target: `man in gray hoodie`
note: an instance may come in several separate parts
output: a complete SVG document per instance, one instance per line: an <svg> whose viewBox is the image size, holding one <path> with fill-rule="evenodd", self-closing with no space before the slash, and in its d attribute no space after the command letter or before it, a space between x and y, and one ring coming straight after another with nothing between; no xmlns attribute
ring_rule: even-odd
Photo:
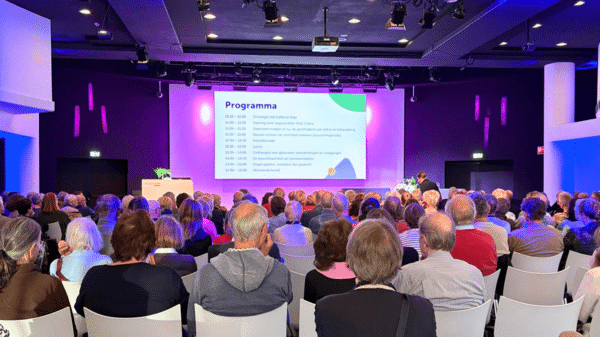
<svg viewBox="0 0 600 337"><path fill-rule="evenodd" d="M204 266L199 272L190 295L187 316L188 330L193 336L196 332L194 303L198 303L203 309L215 314L223 316L248 316L260 314L271 311L279 307L285 302L290 303L292 299L292 285L289 271L283 264L267 255L273 244L271 237L268 233L268 223L267 212L262 206L251 203L239 205L232 213L230 222L233 228L234 247L212 259L210 264Z"/></svg>

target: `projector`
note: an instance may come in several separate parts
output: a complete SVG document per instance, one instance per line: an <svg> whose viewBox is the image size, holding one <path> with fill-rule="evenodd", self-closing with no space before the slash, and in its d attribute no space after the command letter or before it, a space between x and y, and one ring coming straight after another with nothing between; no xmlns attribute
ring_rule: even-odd
<svg viewBox="0 0 600 337"><path fill-rule="evenodd" d="M334 52L338 49L339 45L339 37L322 36L318 36L313 39L312 46L312 52Z"/></svg>

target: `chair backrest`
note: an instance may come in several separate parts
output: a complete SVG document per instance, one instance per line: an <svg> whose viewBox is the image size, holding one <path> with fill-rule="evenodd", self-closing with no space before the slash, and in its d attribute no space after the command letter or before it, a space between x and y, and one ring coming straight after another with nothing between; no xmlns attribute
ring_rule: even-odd
<svg viewBox="0 0 600 337"><path fill-rule="evenodd" d="M227 337L231 336L246 337L252 337L256 336L267 337L286 337L287 308L287 303L282 304L280 307L269 312L253 316L233 317L222 316L216 315L204 310L200 305L194 302L195 313L196 337Z"/></svg>
<svg viewBox="0 0 600 337"><path fill-rule="evenodd" d="M86 331L87 333L87 328L85 322L85 318L77 313L74 307L75 303L80 291L81 282L62 281L63 286L67 294L72 310L73 316L77 330L78 336L82 336Z"/></svg>
<svg viewBox="0 0 600 337"><path fill-rule="evenodd" d="M85 318L89 336L94 337L110 336L114 337L127 336L180 336L182 332L181 313L180 305L179 304L162 312L151 315L141 317L125 318L108 317L94 312L84 307Z"/></svg>
<svg viewBox="0 0 600 337"><path fill-rule="evenodd" d="M197 271L190 274L183 276L182 277L182 281L188 293L191 293L193 288L194 282L198 273L198 271Z"/></svg>
<svg viewBox="0 0 600 337"><path fill-rule="evenodd" d="M512 265L515 268L526 271L530 272L541 273L550 273L557 272L558 268L563 252L553 256L545 257L534 257L521 254L517 252L514 252L511 259Z"/></svg>
<svg viewBox="0 0 600 337"><path fill-rule="evenodd" d="M600 336L600 316L596 316L598 317L592 317L592 320L590 325L589 336L593 337ZM595 307L593 312L596 313L600 313L600 301L598 301ZM596 314L596 315L600 315L600 314Z"/></svg>
<svg viewBox="0 0 600 337"><path fill-rule="evenodd" d="M487 316L492 304L492 299L489 299L478 307L464 310L450 311L435 311L436 333L438 337L480 337L484 335Z"/></svg>
<svg viewBox="0 0 600 337"><path fill-rule="evenodd" d="M291 255L281 254L281 256L284 260L284 265L291 271L301 274L306 275L310 270L315 269L313 262L314 263L315 256L297 256Z"/></svg>
<svg viewBox="0 0 600 337"><path fill-rule="evenodd" d="M315 255L314 246L312 243L310 244L299 246L292 246L279 243L277 243L280 253L281 254L297 256L313 256Z"/></svg>
<svg viewBox="0 0 600 337"><path fill-rule="evenodd" d="M46 232L49 238L52 239L56 240L57 242L61 240L62 236L62 232L60 227L59 222L54 222L47 225L49 226L48 231Z"/></svg>
<svg viewBox="0 0 600 337"><path fill-rule="evenodd" d="M316 329L315 316L315 304L309 302L303 299L300 299L300 303L299 332L299 337L317 337Z"/></svg>
<svg viewBox="0 0 600 337"><path fill-rule="evenodd" d="M586 270L591 268L591 262L592 256L579 253L571 250L568 253L565 266L571 266L570 272L567 278L567 293L574 295L578 288L581 279L580 278L579 283L575 284L575 277L579 267L585 268Z"/></svg>
<svg viewBox="0 0 600 337"><path fill-rule="evenodd" d="M583 280L584 276L584 275L590 270L582 267L577 267L577 269L574 276L572 284L573 288L573 292L571 293L574 297L580 286Z"/></svg>
<svg viewBox="0 0 600 337"><path fill-rule="evenodd" d="M528 272L511 267L508 267L506 278L504 286L503 295L508 298L525 303L539 305L558 305L563 304L564 294L564 290L568 273L570 268L554 273L534 273Z"/></svg>
<svg viewBox="0 0 600 337"><path fill-rule="evenodd" d="M208 253L207 253L194 257L194 258L197 264L197 270L199 271L204 265L208 264Z"/></svg>
<svg viewBox="0 0 600 337"><path fill-rule="evenodd" d="M564 331L575 331L577 326L577 320L583 301L583 297L569 304L552 306L537 305L533 305L520 302L501 296L496 316L494 332L494 337L519 337L542 336L557 336Z"/></svg>
<svg viewBox="0 0 600 337"><path fill-rule="evenodd" d="M71 318L71 310L69 306L60 310L50 314L36 318L19 320L4 320L0 319L0 324L6 332L1 336L15 336L24 337L33 336L37 337L66 336L73 336L74 334Z"/></svg>
<svg viewBox="0 0 600 337"><path fill-rule="evenodd" d="M304 295L305 279L306 275L297 273L293 271L290 271L291 277L293 297L293 301L289 304L288 309L290 317L290 322L293 327L299 327L299 304Z"/></svg>
<svg viewBox="0 0 600 337"><path fill-rule="evenodd" d="M491 299L493 303L495 297L495 293L497 284L501 270L498 270L492 274L483 277L484 279L486 295L485 300ZM486 320L486 324L490 322L493 305L490 305L488 311L488 315Z"/></svg>

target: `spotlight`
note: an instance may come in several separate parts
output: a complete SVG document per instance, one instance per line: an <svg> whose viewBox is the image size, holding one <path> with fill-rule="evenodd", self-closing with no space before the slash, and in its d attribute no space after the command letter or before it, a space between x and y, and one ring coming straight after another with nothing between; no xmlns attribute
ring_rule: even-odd
<svg viewBox="0 0 600 337"><path fill-rule="evenodd" d="M252 80L253 83L257 84L261 82L261 78L260 76L261 70L257 68L256 67L253 71Z"/></svg>
<svg viewBox="0 0 600 337"><path fill-rule="evenodd" d="M265 14L265 27L278 26L282 25L283 23L278 13L278 9L276 5L275 1L265 0L263 3L263 10Z"/></svg>
<svg viewBox="0 0 600 337"><path fill-rule="evenodd" d="M159 61L154 64L154 75L157 77L163 77L167 76L167 67L165 63L166 62Z"/></svg>
<svg viewBox="0 0 600 337"><path fill-rule="evenodd" d="M403 22L404 18L406 14L406 6L403 4L395 3L391 14L391 18L385 23L385 28L391 30L407 30Z"/></svg>
<svg viewBox="0 0 600 337"><path fill-rule="evenodd" d="M440 78L440 71L439 69L434 67L430 67L429 70L429 79L432 83L433 82L437 83L441 81Z"/></svg>
<svg viewBox="0 0 600 337"><path fill-rule="evenodd" d="M465 11L464 6L462 1L460 1L458 5L454 10L452 16L454 18L459 20L463 20L465 17Z"/></svg>
<svg viewBox="0 0 600 337"><path fill-rule="evenodd" d="M364 72L364 75L369 78L373 77L374 75L374 71L373 67L367 67Z"/></svg>
<svg viewBox="0 0 600 337"><path fill-rule="evenodd" d="M138 60L138 63L148 63L149 59L148 58L148 51L146 46L138 45L136 45L136 52Z"/></svg>
<svg viewBox="0 0 600 337"><path fill-rule="evenodd" d="M332 69L331 74L331 84L334 85L338 85L339 83L339 78L338 74L335 69Z"/></svg>
<svg viewBox="0 0 600 337"><path fill-rule="evenodd" d="M436 8L432 6L429 9L425 10L422 18L419 22L420 24L422 29L432 29L433 27L434 20L436 17Z"/></svg>
<svg viewBox="0 0 600 337"><path fill-rule="evenodd" d="M210 9L210 0L199 0L197 1L198 9L200 12L209 11Z"/></svg>
<svg viewBox="0 0 600 337"><path fill-rule="evenodd" d="M234 69L234 73L237 75L241 75L243 73L243 69L241 65L242 64L236 64Z"/></svg>
<svg viewBox="0 0 600 337"><path fill-rule="evenodd" d="M195 80L194 75L196 72L196 70L189 66L186 66L182 72L185 74L185 82L186 86L191 87L194 83Z"/></svg>
<svg viewBox="0 0 600 337"><path fill-rule="evenodd" d="M394 79L395 75L391 73L385 73L385 84L386 88L390 91L393 91L395 87L395 81Z"/></svg>

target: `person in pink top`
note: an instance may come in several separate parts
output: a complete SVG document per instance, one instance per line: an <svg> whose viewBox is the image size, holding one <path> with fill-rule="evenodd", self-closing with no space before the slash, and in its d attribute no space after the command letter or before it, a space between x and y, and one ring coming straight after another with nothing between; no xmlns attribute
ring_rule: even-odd
<svg viewBox="0 0 600 337"><path fill-rule="evenodd" d="M339 219L325 222L321 228L317 237L314 243L315 256L315 260L314 264L316 268L307 273L305 280L304 299L309 302L316 303L320 299L328 295L343 293L352 290L356 283L356 276L348 267L346 261L346 248L349 236L353 228L351 223L347 219L341 218Z"/></svg>
<svg viewBox="0 0 600 337"><path fill-rule="evenodd" d="M212 241L219 237L215 224L208 218L212 215L212 200L205 197L201 197L196 200L200 203L202 210L203 215L203 219L202 226L205 232L211 237Z"/></svg>

